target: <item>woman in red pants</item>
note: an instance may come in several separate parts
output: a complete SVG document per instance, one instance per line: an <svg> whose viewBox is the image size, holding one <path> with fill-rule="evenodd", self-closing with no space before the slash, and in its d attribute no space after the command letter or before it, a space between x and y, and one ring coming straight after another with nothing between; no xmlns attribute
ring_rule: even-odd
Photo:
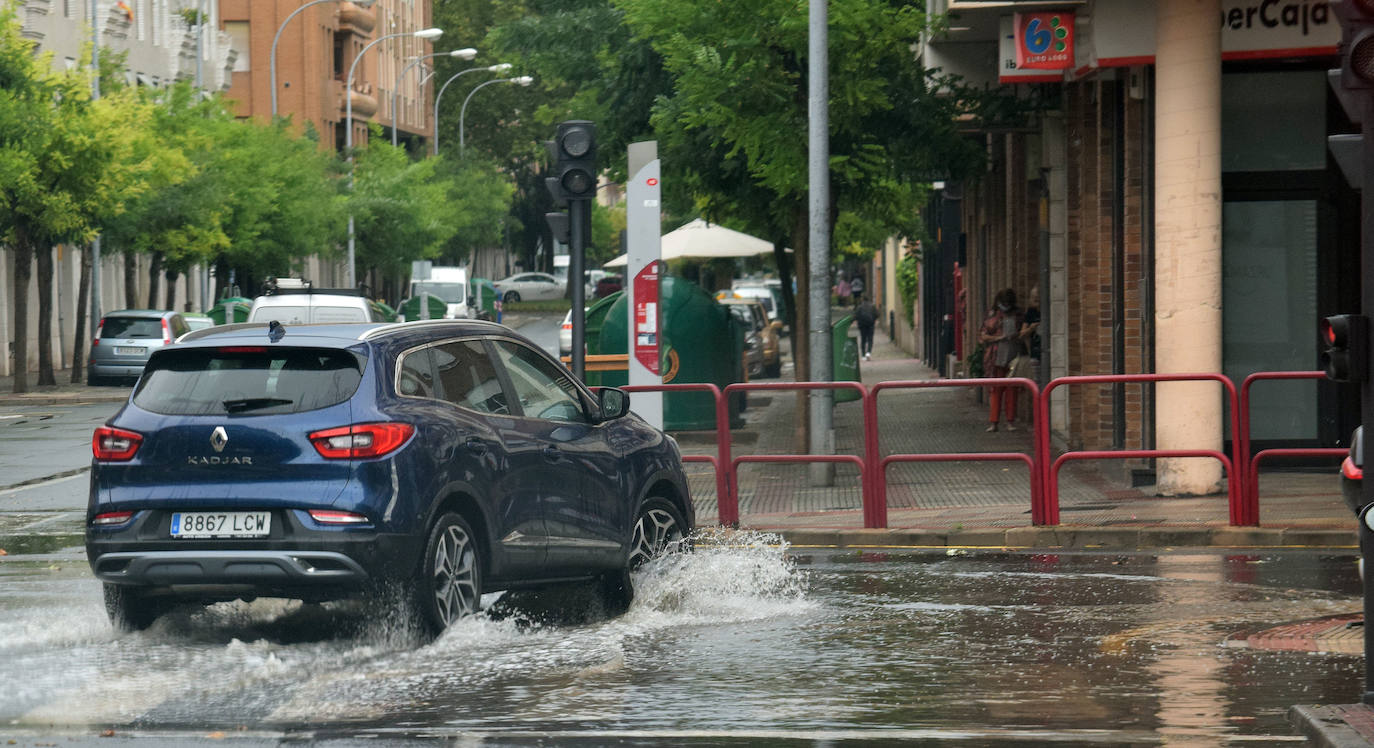
<svg viewBox="0 0 1374 748"><path fill-rule="evenodd" d="M979 339L985 346L984 361L984 376L990 378L1008 377L1011 361L1023 351L1020 335L1024 312L1017 306L1016 294L1012 288L1006 288L996 294L993 307L982 326ZM1006 418L1005 430L1015 431L1017 388L1012 386L990 386L989 424L986 431L995 432L999 427L999 415L1004 402Z"/></svg>

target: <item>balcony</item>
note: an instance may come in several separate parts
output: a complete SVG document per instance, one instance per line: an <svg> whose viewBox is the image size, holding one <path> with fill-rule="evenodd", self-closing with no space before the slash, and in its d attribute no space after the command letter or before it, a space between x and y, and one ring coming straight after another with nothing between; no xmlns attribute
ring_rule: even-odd
<svg viewBox="0 0 1374 748"><path fill-rule="evenodd" d="M352 116L356 119L369 118L377 112L378 102L372 84L355 81L352 99ZM345 83L342 81L334 80L334 91L337 97L339 113L343 114L347 112L348 106Z"/></svg>
<svg viewBox="0 0 1374 748"><path fill-rule="evenodd" d="M352 32L365 37L374 29L376 21L375 15L370 9L359 6L351 2L341 2L339 6L339 30Z"/></svg>

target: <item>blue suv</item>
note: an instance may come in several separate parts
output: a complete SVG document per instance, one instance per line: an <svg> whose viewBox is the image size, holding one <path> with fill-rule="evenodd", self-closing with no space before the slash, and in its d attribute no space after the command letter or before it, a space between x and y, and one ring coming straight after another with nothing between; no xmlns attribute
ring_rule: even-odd
<svg viewBox="0 0 1374 748"><path fill-rule="evenodd" d="M409 323L301 326L249 323L193 331L152 356L129 402L94 434L86 541L89 564L104 586L106 609L120 630L144 629L171 605L276 596L318 602L360 596L386 601L431 635L478 609L483 592L596 579L613 608L629 604L630 569L676 547L690 535L695 516L676 441L629 412L628 394L615 388L587 389L553 358L510 329L487 322L441 320Z"/></svg>

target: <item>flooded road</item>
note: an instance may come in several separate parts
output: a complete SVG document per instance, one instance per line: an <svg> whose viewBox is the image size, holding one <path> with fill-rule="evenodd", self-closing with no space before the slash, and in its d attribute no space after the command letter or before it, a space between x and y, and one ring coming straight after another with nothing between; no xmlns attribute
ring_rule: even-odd
<svg viewBox="0 0 1374 748"><path fill-rule="evenodd" d="M469 745L830 745L845 744L1284 745L1300 742L1285 718L1293 704L1354 703L1362 692L1362 657L1223 647L1227 635L1361 608L1353 556L1299 551L1255 553L1028 554L984 551L864 552L781 550L765 535L700 542L697 553L656 563L638 579L638 599L622 618L546 623L484 617L467 620L426 646L351 607L304 606L269 601L178 611L141 634L113 634L79 548L0 559L0 738L29 746L59 737L109 746L122 737L171 744L205 737L264 744L375 745L412 742Z"/></svg>

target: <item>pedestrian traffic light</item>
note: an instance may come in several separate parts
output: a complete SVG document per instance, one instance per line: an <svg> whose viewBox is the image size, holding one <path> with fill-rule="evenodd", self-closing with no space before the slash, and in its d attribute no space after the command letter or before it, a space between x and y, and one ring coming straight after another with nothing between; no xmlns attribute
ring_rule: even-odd
<svg viewBox="0 0 1374 748"><path fill-rule="evenodd" d="M567 199L592 199L595 195L597 183L595 128L591 121L573 120L559 123L554 143L554 173Z"/></svg>
<svg viewBox="0 0 1374 748"><path fill-rule="evenodd" d="M1368 318L1362 315L1345 314L1326 317L1321 324L1321 341L1327 347L1320 357L1328 379L1339 382L1363 382L1368 378L1369 328Z"/></svg>
<svg viewBox="0 0 1374 748"><path fill-rule="evenodd" d="M1341 68L1328 71L1328 80L1348 118L1357 126L1362 125L1367 115L1367 110L1374 99L1374 0L1332 0L1330 6L1343 30L1340 45ZM1328 136L1329 149L1349 184L1357 190L1363 187L1363 147L1364 135L1360 134L1338 134Z"/></svg>

